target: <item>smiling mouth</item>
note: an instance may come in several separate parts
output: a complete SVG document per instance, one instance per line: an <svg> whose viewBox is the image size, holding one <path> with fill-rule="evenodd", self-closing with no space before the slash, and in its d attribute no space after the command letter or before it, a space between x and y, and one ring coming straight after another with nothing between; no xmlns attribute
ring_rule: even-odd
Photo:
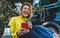
<svg viewBox="0 0 60 38"><path fill-rule="evenodd" d="M30 14L28 12L24 12L24 14Z"/></svg>

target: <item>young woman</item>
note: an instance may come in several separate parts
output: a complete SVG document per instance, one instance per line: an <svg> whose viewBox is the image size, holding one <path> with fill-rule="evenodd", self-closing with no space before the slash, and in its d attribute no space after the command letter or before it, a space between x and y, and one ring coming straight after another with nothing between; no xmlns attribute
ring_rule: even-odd
<svg viewBox="0 0 60 38"><path fill-rule="evenodd" d="M32 26L31 22L26 22L30 24L28 25L29 29L27 31L25 28L21 28L21 23L27 21L25 20L29 20L31 18L32 12L31 4L26 2L24 3L23 4L21 8L21 15L16 17L12 17L10 21L9 22L10 27L12 36L12 38L53 38L52 33L48 28L38 25L38 24L33 26L33 30L32 28L31 30Z"/></svg>
<svg viewBox="0 0 60 38"><path fill-rule="evenodd" d="M20 36L25 34L29 32L29 30L27 30L25 28L21 28L21 23L25 22L27 20L31 18L31 14L32 14L32 8L30 3L25 2L23 3L20 11L21 14L20 14L20 16L13 17L10 19L10 21L9 21L9 26L10 26L11 34L12 35L12 38L19 38L17 37L17 34ZM29 26L27 27L32 28L32 24L28 22L29 23ZM18 32L18 33L17 33ZM17 33L17 34L16 33Z"/></svg>

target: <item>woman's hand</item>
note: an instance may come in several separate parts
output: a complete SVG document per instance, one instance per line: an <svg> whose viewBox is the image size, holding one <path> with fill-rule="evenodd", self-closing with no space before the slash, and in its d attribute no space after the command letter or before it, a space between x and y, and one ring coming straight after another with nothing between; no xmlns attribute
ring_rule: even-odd
<svg viewBox="0 0 60 38"><path fill-rule="evenodd" d="M27 22L30 24L28 26L30 30L32 27L32 23L31 22Z"/></svg>
<svg viewBox="0 0 60 38"><path fill-rule="evenodd" d="M28 25L29 29L27 30L25 28L21 28L18 32L18 36L24 35L25 34L29 32L30 31L28 30L32 28L32 23L30 22L28 22Z"/></svg>
<svg viewBox="0 0 60 38"><path fill-rule="evenodd" d="M24 29L26 28L21 28L18 32L18 36L21 36L29 32L29 30Z"/></svg>

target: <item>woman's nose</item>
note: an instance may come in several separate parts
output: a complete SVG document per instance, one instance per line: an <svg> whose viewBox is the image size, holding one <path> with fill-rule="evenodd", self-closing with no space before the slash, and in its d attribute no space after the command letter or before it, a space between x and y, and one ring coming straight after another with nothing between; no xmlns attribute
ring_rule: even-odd
<svg viewBox="0 0 60 38"><path fill-rule="evenodd" d="M28 9L25 9L25 11L28 11Z"/></svg>

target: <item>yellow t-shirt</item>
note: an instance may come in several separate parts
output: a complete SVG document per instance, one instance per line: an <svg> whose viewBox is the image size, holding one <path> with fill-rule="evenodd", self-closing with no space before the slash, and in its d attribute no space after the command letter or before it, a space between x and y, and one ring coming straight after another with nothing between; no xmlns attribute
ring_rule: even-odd
<svg viewBox="0 0 60 38"><path fill-rule="evenodd" d="M21 29L21 23L26 21L28 19L26 18L22 18L22 16L18 16L16 17L12 17L9 22L9 24L11 32L12 38L18 38L16 34L17 31Z"/></svg>

